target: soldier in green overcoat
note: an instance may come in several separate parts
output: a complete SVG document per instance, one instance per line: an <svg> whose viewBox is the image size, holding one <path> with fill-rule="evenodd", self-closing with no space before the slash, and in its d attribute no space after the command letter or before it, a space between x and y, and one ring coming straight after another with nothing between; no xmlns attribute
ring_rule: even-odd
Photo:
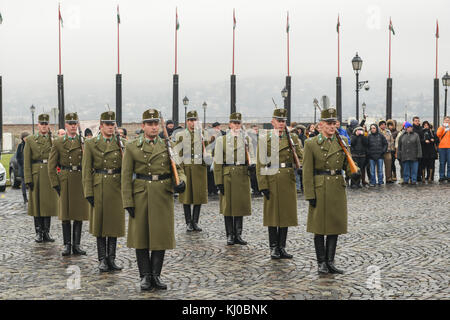
<svg viewBox="0 0 450 320"><path fill-rule="evenodd" d="M141 279L140 285L142 290L149 290L153 287L160 289L167 289L166 285L162 283L160 277L164 256L166 250L175 248L174 215L174 191L181 194L185 188L185 176L181 167L177 166L180 183L175 185L174 174L171 170L171 162L165 141L158 136L160 115L156 109L149 109L142 114L142 126L144 133L131 142L127 143L122 165L122 194L123 206L130 214L128 229L127 246L136 249L137 262ZM149 249L152 253L150 258Z"/></svg>
<svg viewBox="0 0 450 320"><path fill-rule="evenodd" d="M114 136L115 130L116 119L114 111L108 111L101 114L100 121L100 131L97 137L86 140L82 164L82 172L84 195L91 205L89 220L89 232L96 237L100 272L120 270L123 269L115 263L117 241L117 237L123 237L125 233L125 217L122 200L121 187L122 148L124 144L120 137Z"/></svg>
<svg viewBox="0 0 450 320"><path fill-rule="evenodd" d="M51 216L57 216L58 210L57 193L51 188L48 173L48 161L49 155L52 145L52 139L49 127L49 114L42 114L38 116L38 133L27 137L24 150L24 179L30 193L30 199L28 209L28 215L33 216L36 233L35 241L39 243L42 242L55 242L50 234Z"/></svg>
<svg viewBox="0 0 450 320"><path fill-rule="evenodd" d="M204 157L207 153L205 148L210 143L205 138L205 133L198 125L197 119L198 119L197 111L194 110L187 113L187 128L179 132L175 135L176 143L175 149L181 158L181 164L186 176L186 189L184 193L179 195L179 200L183 205L186 223L188 232L195 231L202 231L202 229L198 226L201 204L206 204L208 200L207 179L207 166ZM191 204L193 206L191 214Z"/></svg>
<svg viewBox="0 0 450 320"><path fill-rule="evenodd" d="M51 186L55 189L59 196L59 218L62 222L63 239L65 248L61 255L66 256L72 253L78 255L84 255L87 253L80 246L83 220L88 220L89 216L89 203L85 198L83 192L81 168L83 152L83 143L82 138L77 133L78 121L79 121L77 113L68 113L65 117L65 122L66 134L54 141L50 154L48 162L48 170ZM74 220L71 241L71 220ZM60 168L60 173L56 172L58 167Z"/></svg>
<svg viewBox="0 0 450 320"><path fill-rule="evenodd" d="M231 114L229 126L230 128L225 135L215 140L214 161L214 181L220 191L220 213L224 216L227 241L228 245L238 244L245 245L248 243L241 238L243 227L243 216L247 216L251 215L251 204L250 179L248 169L251 164L249 141L241 127L242 115L236 112Z"/></svg>
<svg viewBox="0 0 450 320"><path fill-rule="evenodd" d="M336 136L336 108L328 108L321 111L321 134L305 141L303 168L303 180L305 199L309 201L309 207L307 223L307 232L314 233L314 241L319 273L344 273L334 266L334 260L338 235L347 233L347 211L346 184L343 176L344 170L347 176L351 176L349 164ZM356 180L360 177L358 172L351 177ZM346 139L341 137L343 142L347 145Z"/></svg>
<svg viewBox="0 0 450 320"><path fill-rule="evenodd" d="M294 155L290 147L287 134L285 133L287 114L287 110L276 108L273 113L272 123L273 129L269 131L261 131L258 140L257 163L256 168L258 185L259 189L264 195L264 217L263 221L264 225L268 227L270 249L271 249L271 259L292 258L292 256L285 251L287 236L288 226L298 226L297 213L297 201L296 182L294 170L301 171L301 168L295 168ZM293 146L301 166L303 155L303 151L301 143L296 135L292 135Z"/></svg>

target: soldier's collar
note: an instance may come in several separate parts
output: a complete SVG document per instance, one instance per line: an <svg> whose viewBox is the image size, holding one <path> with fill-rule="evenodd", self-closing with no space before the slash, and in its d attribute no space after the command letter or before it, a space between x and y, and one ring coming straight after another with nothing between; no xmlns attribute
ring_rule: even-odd
<svg viewBox="0 0 450 320"><path fill-rule="evenodd" d="M156 144L158 141L159 137L157 134L153 140L151 139L147 139L149 138L144 137L144 141L149 144L151 143Z"/></svg>
<svg viewBox="0 0 450 320"><path fill-rule="evenodd" d="M44 135L43 135L38 132L35 134L36 139L37 137L38 139L40 135L41 136L45 138L49 137L48 136L48 134Z"/></svg>
<svg viewBox="0 0 450 320"><path fill-rule="evenodd" d="M325 137L325 136L320 133L319 132L318 139L318 143L320 144L327 140L334 141L335 136L334 135L330 138Z"/></svg>
<svg viewBox="0 0 450 320"><path fill-rule="evenodd" d="M78 138L78 134L74 134L76 135L73 137L68 136L67 132L64 136L64 141L67 140L72 141L77 139Z"/></svg>

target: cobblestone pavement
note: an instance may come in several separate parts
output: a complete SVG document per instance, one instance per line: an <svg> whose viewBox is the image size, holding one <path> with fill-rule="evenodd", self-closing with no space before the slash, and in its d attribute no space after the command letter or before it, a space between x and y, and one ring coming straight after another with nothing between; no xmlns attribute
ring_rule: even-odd
<svg viewBox="0 0 450 320"><path fill-rule="evenodd" d="M200 225L204 231L199 233L186 233L181 205L176 203L176 232L177 248L166 253L162 277L168 285L168 291L140 292L134 250L127 248L125 238L119 239L118 261L124 268L122 272L99 274L95 238L87 233L88 226L86 221L83 228L82 247L87 250L87 256L62 257L62 235L60 222L53 217L51 231L57 242L46 244L34 243L33 219L26 214L20 191L12 189L0 194L0 299L264 299L449 299L449 232L450 184L433 184L413 187L396 184L367 189L348 190L349 220L349 233L339 237L336 264L347 271L344 275L318 276L312 235L306 232L306 201L299 195L298 207L299 227L289 228L287 250L295 256L293 260L270 260L267 229L262 226L262 198L254 198L252 216L244 219L244 238L250 242L247 246L226 246L223 217L218 214L218 197L211 197L209 203L201 208Z"/></svg>

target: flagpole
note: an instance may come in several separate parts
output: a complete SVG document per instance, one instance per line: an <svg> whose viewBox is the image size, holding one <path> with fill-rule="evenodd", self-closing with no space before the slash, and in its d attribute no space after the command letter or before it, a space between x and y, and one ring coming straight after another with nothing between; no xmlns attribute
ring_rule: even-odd
<svg viewBox="0 0 450 320"><path fill-rule="evenodd" d="M60 7L60 3L58 6L58 15L59 33L59 75L61 75L61 18Z"/></svg>
<svg viewBox="0 0 450 320"><path fill-rule="evenodd" d="M117 38L118 56L118 74L120 74L120 37L119 28L120 22L119 24L119 19L117 21ZM117 12L119 18L119 6L119 4L117 7Z"/></svg>
<svg viewBox="0 0 450 320"><path fill-rule="evenodd" d="M176 9L176 13L175 30L175 74L177 74L177 20L178 22L177 7Z"/></svg>
<svg viewBox="0 0 450 320"><path fill-rule="evenodd" d="M338 76L339 78L340 76L340 30L338 26ZM338 16L338 24L339 26L339 14Z"/></svg>
<svg viewBox="0 0 450 320"><path fill-rule="evenodd" d="M290 55L289 57L290 51L289 53L290 49L289 36L289 31L288 29L287 36L287 66L288 70L287 71L289 77L290 75ZM289 26L289 13L287 13L287 18L288 28Z"/></svg>
<svg viewBox="0 0 450 320"><path fill-rule="evenodd" d="M235 11L233 8L233 48L232 65L232 73L234 76L234 66L235 50L235 30L234 23L235 15Z"/></svg>
<svg viewBox="0 0 450 320"><path fill-rule="evenodd" d="M436 41L436 72L435 79L438 79L438 43L439 33L438 22L437 20L437 24Z"/></svg>
<svg viewBox="0 0 450 320"><path fill-rule="evenodd" d="M391 31L392 25L391 19L390 21L390 25L388 30L389 34L389 77L387 78L391 78L391 37L392 29Z"/></svg>
<svg viewBox="0 0 450 320"><path fill-rule="evenodd" d="M340 24L339 13L338 15L337 29L338 37L338 46L337 51L338 57L337 65L338 63L338 75L336 79L336 106L337 116L339 121L342 121L342 87L340 73Z"/></svg>

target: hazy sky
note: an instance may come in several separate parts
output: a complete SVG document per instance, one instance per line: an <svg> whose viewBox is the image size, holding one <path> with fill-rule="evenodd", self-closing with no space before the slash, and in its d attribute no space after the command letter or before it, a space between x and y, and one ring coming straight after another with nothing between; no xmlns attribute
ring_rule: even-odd
<svg viewBox="0 0 450 320"><path fill-rule="evenodd" d="M97 89L114 91L114 76L117 71L117 45L116 6L120 4L121 69L124 79L124 89L137 86L153 90L158 87L167 87L167 105L171 105L171 86L174 69L174 43L175 7L178 7L180 26L178 34L178 72L180 76L180 97L185 96L187 88L228 80L231 73L232 34L232 10L236 7L236 71L238 82L257 77L266 78L279 78L281 83L286 73L286 11L289 10L290 19L291 55L290 67L295 86L301 87L302 82L317 76L329 79L325 87L333 88L337 71L337 40L336 25L338 12L341 20L341 76L350 84L355 81L350 61L357 50L364 61L361 79L379 79L380 83L370 83L384 94L388 65L388 23L391 15L396 34L393 38L392 51L392 77L416 78L431 87L435 71L435 39L436 19L439 19L440 36L439 47L440 57L439 78L450 68L450 0L373 1L353 0L292 1L286 0L226 0L155 1L133 0L61 0L61 10L64 21L62 59L62 69L65 79L66 92L72 87L88 95L94 95ZM56 75L58 71L58 25L57 14L58 0L0 0L0 10L4 21L0 28L0 73L3 77L5 97L11 94L26 96L29 89L42 87L42 94L52 93L56 104ZM39 103L39 97L30 97L30 102ZM206 95L215 96L212 88ZM334 101L334 91L328 93ZM228 106L230 101L223 101L224 106ZM406 81L401 87L409 88Z"/></svg>

